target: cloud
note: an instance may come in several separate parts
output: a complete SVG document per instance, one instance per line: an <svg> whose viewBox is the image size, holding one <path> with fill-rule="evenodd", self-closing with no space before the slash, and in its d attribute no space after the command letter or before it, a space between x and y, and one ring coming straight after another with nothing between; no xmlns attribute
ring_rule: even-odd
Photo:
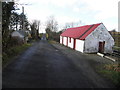
<svg viewBox="0 0 120 90"><path fill-rule="evenodd" d="M84 16L88 16L87 18L88 18L87 22L90 22L90 18L92 18L93 20L91 21L96 22L101 22L105 23L105 24L109 31L110 30L111 30L115 28L118 29L118 20L117 22L118 16L118 1L120 0L79 0L82 1L86 6L82 8L80 8L80 12L83 12L84 14ZM87 15L87 12L90 16L90 17ZM93 12L95 13L92 13Z"/></svg>
<svg viewBox="0 0 120 90"><path fill-rule="evenodd" d="M74 4L78 1L80 0L47 0L51 2L50 3L56 6L63 7L75 5Z"/></svg>
<svg viewBox="0 0 120 90"><path fill-rule="evenodd" d="M56 19L58 21L59 29L60 30L64 28L66 23L73 23L71 22L76 23L80 22L82 21L80 19L76 17L66 16L57 16ZM81 23L81 24L82 24L83 23Z"/></svg>
<svg viewBox="0 0 120 90"><path fill-rule="evenodd" d="M79 11L80 13L80 8L76 7L75 8L74 6L73 11L78 13Z"/></svg>
<svg viewBox="0 0 120 90"><path fill-rule="evenodd" d="M16 0L17 2L22 3L29 3L27 2L32 3L36 3L49 4L61 7L70 6L74 5L75 3L79 1L80 0Z"/></svg>
<svg viewBox="0 0 120 90"><path fill-rule="evenodd" d="M82 0L87 4L87 8L88 8L92 11L99 11L99 13L97 13L95 17L100 16L104 18L105 20L105 18L114 17L112 16L117 17L118 13L118 8L117 10L118 6L118 1L120 0L98 0L100 1L96 0Z"/></svg>
<svg viewBox="0 0 120 90"><path fill-rule="evenodd" d="M109 30L113 28L117 28L117 23L119 22L112 22L113 18L115 19L117 19L118 15L118 1L120 0L18 0L19 3L27 3L32 5L25 6L25 12L27 13L28 17L30 20L34 19L38 19L42 21L43 22L45 22L48 16L53 15L55 16L60 26L62 26L67 22L75 22L79 21L79 19L88 24L99 22L105 22L105 24L109 29ZM114 20L116 21L118 20Z"/></svg>

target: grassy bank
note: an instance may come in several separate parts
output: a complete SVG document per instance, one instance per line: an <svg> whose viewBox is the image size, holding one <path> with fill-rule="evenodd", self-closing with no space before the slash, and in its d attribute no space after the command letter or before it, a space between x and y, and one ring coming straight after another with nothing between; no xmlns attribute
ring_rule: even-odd
<svg viewBox="0 0 120 90"><path fill-rule="evenodd" d="M3 67L9 63L12 59L13 58L18 55L24 51L33 44L28 43L26 44L25 44L18 46L12 47L7 50L5 54L3 51L2 56L2 65Z"/></svg>
<svg viewBox="0 0 120 90"><path fill-rule="evenodd" d="M105 65L98 69L100 70L98 72L106 78L110 79L118 88L120 85L120 64L107 64L109 65Z"/></svg>

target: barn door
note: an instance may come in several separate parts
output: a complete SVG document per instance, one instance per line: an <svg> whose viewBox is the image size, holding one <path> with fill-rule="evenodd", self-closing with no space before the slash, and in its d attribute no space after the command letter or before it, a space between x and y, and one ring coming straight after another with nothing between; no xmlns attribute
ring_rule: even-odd
<svg viewBox="0 0 120 90"><path fill-rule="evenodd" d="M74 39L73 46L74 51L76 47L76 39Z"/></svg>
<svg viewBox="0 0 120 90"><path fill-rule="evenodd" d="M105 41L103 42L99 42L99 51L97 52L104 53L104 49Z"/></svg>

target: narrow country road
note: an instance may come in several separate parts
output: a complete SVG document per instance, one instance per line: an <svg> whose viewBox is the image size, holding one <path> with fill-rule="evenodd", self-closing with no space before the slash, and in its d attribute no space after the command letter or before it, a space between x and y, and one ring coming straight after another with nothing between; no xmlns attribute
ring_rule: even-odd
<svg viewBox="0 0 120 90"><path fill-rule="evenodd" d="M84 66L80 67L82 66L79 67L72 62L72 59L69 58L63 53L55 47L47 42L48 41L39 41L39 42L35 44L27 50L20 56L5 68L3 70L3 88L99 88L114 87L113 85L104 79L95 72L90 66L87 61L88 60L84 60L85 58L81 55L81 59L79 59L79 62ZM90 73L88 75L88 71L87 71L88 69ZM77 58L75 58L73 59L77 60ZM83 63L83 59L84 61Z"/></svg>

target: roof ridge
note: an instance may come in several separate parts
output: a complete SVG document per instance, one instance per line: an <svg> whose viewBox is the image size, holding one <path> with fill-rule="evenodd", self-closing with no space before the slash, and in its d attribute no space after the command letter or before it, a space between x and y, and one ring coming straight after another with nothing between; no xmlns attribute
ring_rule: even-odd
<svg viewBox="0 0 120 90"><path fill-rule="evenodd" d="M64 31L61 35L62 36L68 37L72 37L78 39L84 40L93 30L94 32L95 27L96 28L101 24L103 23L99 23L95 24L87 25L79 27L75 28L77 27L71 28L69 28Z"/></svg>
<svg viewBox="0 0 120 90"><path fill-rule="evenodd" d="M99 24L102 24L102 22L100 23L92 24L86 25L75 27L68 28L66 29L77 28L87 26Z"/></svg>
<svg viewBox="0 0 120 90"><path fill-rule="evenodd" d="M84 32L79 38L80 38L88 32L94 25L94 24Z"/></svg>

